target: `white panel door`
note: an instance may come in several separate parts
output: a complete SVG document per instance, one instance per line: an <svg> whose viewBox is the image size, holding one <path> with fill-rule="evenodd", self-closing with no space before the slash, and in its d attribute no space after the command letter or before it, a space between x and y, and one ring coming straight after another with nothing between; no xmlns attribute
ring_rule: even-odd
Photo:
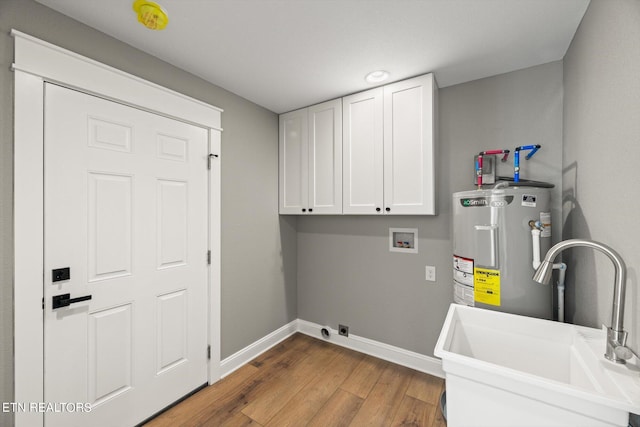
<svg viewBox="0 0 640 427"><path fill-rule="evenodd" d="M377 88L365 92L359 93L343 98L343 214L384 214L383 181L383 88Z"/></svg>
<svg viewBox="0 0 640 427"><path fill-rule="evenodd" d="M432 73L385 86L384 91L384 185L385 211L390 214L435 214L434 131L434 83Z"/></svg>
<svg viewBox="0 0 640 427"><path fill-rule="evenodd" d="M207 172L208 132L204 129L82 93L48 84L45 90L45 243L44 300L45 402L91 403L91 412L65 411L45 413L45 426L124 426L136 424L198 387L207 382L207 320L208 176ZM91 299L53 309L53 299L66 294L72 299L91 295ZM60 281L52 271L69 267L69 279L59 272Z"/></svg>
<svg viewBox="0 0 640 427"><path fill-rule="evenodd" d="M308 212L314 214L342 214L342 105L341 98L316 105L308 108L309 146L308 152L309 160L309 193Z"/></svg>
<svg viewBox="0 0 640 427"><path fill-rule="evenodd" d="M308 113L306 108L282 114L279 118L279 214L299 214L306 213L308 208Z"/></svg>

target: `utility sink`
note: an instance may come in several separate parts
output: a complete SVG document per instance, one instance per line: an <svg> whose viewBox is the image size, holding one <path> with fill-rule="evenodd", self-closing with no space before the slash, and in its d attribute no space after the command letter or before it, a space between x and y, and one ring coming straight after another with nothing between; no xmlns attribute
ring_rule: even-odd
<svg viewBox="0 0 640 427"><path fill-rule="evenodd" d="M606 331L460 305L451 304L435 349L435 355L441 358L446 380L448 426L581 426L628 426L629 413L640 414L640 370L635 363L615 364L605 359Z"/></svg>

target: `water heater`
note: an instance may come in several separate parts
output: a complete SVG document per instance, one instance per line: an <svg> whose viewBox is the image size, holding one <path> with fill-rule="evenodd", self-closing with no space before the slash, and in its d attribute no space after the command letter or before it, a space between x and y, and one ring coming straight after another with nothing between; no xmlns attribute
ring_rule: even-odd
<svg viewBox="0 0 640 427"><path fill-rule="evenodd" d="M494 188L453 193L453 275L454 301L457 303L511 313L547 319L553 319L552 287L536 283L532 279L533 274L532 223L542 224L539 240L542 257L551 246L550 194L549 188L527 187L508 187L504 184Z"/></svg>

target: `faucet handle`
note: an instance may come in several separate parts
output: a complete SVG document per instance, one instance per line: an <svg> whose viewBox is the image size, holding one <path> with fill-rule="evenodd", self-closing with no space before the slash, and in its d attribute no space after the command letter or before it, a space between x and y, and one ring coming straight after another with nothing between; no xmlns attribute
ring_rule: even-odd
<svg viewBox="0 0 640 427"><path fill-rule="evenodd" d="M632 350L628 347L623 345L621 345L614 348L614 352L616 356L622 359L627 360L631 359L634 355L637 359L638 358L637 354Z"/></svg>
<svg viewBox="0 0 640 427"><path fill-rule="evenodd" d="M626 359L627 360L632 357L633 353L626 345L626 341L628 335L626 331L618 331L614 330L610 327L607 328L607 338L605 358L615 363L624 364Z"/></svg>

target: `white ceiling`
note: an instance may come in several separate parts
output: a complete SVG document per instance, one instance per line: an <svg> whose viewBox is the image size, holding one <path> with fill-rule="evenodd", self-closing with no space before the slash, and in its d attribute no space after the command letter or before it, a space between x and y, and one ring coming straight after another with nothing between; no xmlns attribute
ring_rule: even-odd
<svg viewBox="0 0 640 427"><path fill-rule="evenodd" d="M271 110L280 113L369 88L363 77L370 71L381 69L390 71L392 81L434 71L440 88L455 84L562 59L587 8L589 0L156 0L169 13L169 25L162 31L148 30L138 23L130 0L36 0L45 5Z"/></svg>

